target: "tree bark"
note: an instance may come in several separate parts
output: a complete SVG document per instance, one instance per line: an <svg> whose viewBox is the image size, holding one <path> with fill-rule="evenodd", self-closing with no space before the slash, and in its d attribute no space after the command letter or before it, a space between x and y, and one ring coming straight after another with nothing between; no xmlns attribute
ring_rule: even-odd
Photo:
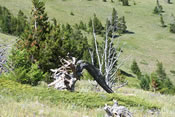
<svg viewBox="0 0 175 117"><path fill-rule="evenodd" d="M89 72L89 73L100 86L108 93L113 93L113 90L106 84L104 76L103 76L97 68L89 63L82 60L79 60L76 65L77 65L76 68L77 74L79 74L80 75L84 68L85 69Z"/></svg>
<svg viewBox="0 0 175 117"><path fill-rule="evenodd" d="M54 81L47 86L51 87L49 86L54 86L54 88L61 90L65 90L65 89L70 91L74 91L74 87L77 80L80 80L80 76L82 76L82 73L83 69L86 69L89 73L100 86L108 93L113 93L113 90L106 84L105 79L101 72L93 65L87 62L82 60L76 61L74 57L72 57L72 60L62 60L65 62L63 66L57 69L51 69L52 72L54 72L53 77L56 80Z"/></svg>

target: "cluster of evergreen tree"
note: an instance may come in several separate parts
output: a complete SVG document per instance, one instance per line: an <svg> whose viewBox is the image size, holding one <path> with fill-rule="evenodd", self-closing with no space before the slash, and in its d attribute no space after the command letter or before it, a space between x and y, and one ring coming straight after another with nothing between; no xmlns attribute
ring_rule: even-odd
<svg viewBox="0 0 175 117"><path fill-rule="evenodd" d="M94 24L95 33L98 34L103 34L104 32L104 27L101 22L96 15L95 13L93 19L90 19L88 24L89 30L87 31L92 32L93 32L93 26Z"/></svg>
<svg viewBox="0 0 175 117"><path fill-rule="evenodd" d="M6 7L1 7L0 5L0 32L1 32L14 35L20 35L23 31L24 33L25 28L28 26L27 19L27 18L21 10L18 13L17 17L14 17Z"/></svg>
<svg viewBox="0 0 175 117"><path fill-rule="evenodd" d="M109 37L110 35L111 37L113 32L117 32L119 35L127 32L127 28L126 24L125 17L123 16L119 18L117 12L115 8L114 7L112 13L111 18L107 19L106 24L107 28L110 28L108 27L112 28L109 33ZM95 33L97 34L101 34L103 36L106 29L105 26L103 26L101 22L94 13L94 18L89 20L88 26L89 28L89 32L93 32L93 26L94 24Z"/></svg>
<svg viewBox="0 0 175 117"><path fill-rule="evenodd" d="M175 87L170 80L167 75L164 68L163 69L163 64L160 62L157 63L157 68L155 72L151 73L150 77L148 74L144 75L142 74L138 65L136 61L134 60L131 66L131 69L132 71L137 77L140 81L140 87L145 90L157 91L163 94L174 94L175 92Z"/></svg>
<svg viewBox="0 0 175 117"><path fill-rule="evenodd" d="M39 0L32 0L33 5L31 15L27 23L27 18L22 11L19 11L18 16L15 18L6 8L1 8L0 25L3 32L16 35L20 35L20 37L17 41L11 52L8 62L13 71L11 74L13 79L19 82L33 85L37 85L39 81L43 80L49 82L50 82L50 69L56 68L61 66L60 59L65 58L69 53L69 56L73 56L79 59L90 61L89 49L94 49L94 41L91 48L88 44L87 38L82 34L82 30L89 32L93 32L93 25L96 34L101 34L103 37L104 31L105 33L104 27L105 28L95 14L94 15L93 19L89 21L88 28L85 23L81 22L72 26L68 24L64 25L60 25L55 19L50 20L45 10L45 4ZM112 15L112 19L110 20L110 24L115 31L120 31L120 33L124 33L127 27L125 25L125 21L124 17L119 18L115 9L114 8ZM8 15L10 22L6 22L2 19L7 18ZM11 22L15 22L12 26ZM96 58L94 63L96 63ZM5 9L7 10L1 10Z"/></svg>
<svg viewBox="0 0 175 117"><path fill-rule="evenodd" d="M29 26L21 36L16 45L13 49L9 61L14 70L15 76L18 74L18 76L17 80L22 83L26 83L30 84L35 85L41 80L50 81L50 77L47 77L50 70L51 69L59 67L61 65L60 60L61 58L65 58L69 52L69 56L73 56L79 59L84 58L88 58L89 55L87 55L88 45L87 38L83 36L83 35L79 29L75 28L68 24L64 25L59 25L55 19L54 18L51 22L45 11L44 3L39 0L32 0L33 6L31 14L32 16L30 19L30 24Z"/></svg>
<svg viewBox="0 0 175 117"><path fill-rule="evenodd" d="M113 8L112 15L111 14L112 18L106 21L109 23L107 23L109 28L109 26L113 26L112 27L111 33L110 31L109 33L111 36L113 32L117 32L119 35L125 33L126 33L127 29L125 18L124 16L123 16L119 18L118 15L118 14L115 8Z"/></svg>
<svg viewBox="0 0 175 117"><path fill-rule="evenodd" d="M85 23L82 21L81 20L79 24L75 24L74 27L79 30L83 30L87 32L87 27L86 23Z"/></svg>

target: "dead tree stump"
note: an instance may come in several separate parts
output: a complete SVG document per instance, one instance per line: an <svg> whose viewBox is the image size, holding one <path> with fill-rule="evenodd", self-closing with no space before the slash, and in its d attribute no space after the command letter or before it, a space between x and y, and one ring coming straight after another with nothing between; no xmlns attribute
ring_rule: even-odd
<svg viewBox="0 0 175 117"><path fill-rule="evenodd" d="M113 90L106 84L104 76L101 73L96 67L89 63L85 61L80 60L78 61L73 57L69 60L67 60L63 59L62 62L63 65L60 68L56 69L52 69L50 70L54 73L53 75L54 81L48 85L49 87L54 86L54 88L61 90L65 90L74 91L74 87L77 80L80 80L80 76L82 76L82 73L83 69L86 69L91 75L98 84L108 93L113 93Z"/></svg>
<svg viewBox="0 0 175 117"><path fill-rule="evenodd" d="M105 105L104 109L106 112L106 113L105 117L133 117L131 113L127 108L123 106L119 106L117 101L114 100L114 102L113 106L111 106Z"/></svg>

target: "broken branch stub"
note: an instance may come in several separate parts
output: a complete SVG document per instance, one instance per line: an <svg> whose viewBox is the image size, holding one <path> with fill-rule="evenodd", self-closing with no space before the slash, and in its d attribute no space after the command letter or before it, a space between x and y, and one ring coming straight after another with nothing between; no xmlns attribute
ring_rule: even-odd
<svg viewBox="0 0 175 117"><path fill-rule="evenodd" d="M104 109L106 112L106 113L105 117L133 117L132 113L125 107L123 106L119 106L117 101L115 99L114 102L113 106L109 106L106 104L104 108Z"/></svg>

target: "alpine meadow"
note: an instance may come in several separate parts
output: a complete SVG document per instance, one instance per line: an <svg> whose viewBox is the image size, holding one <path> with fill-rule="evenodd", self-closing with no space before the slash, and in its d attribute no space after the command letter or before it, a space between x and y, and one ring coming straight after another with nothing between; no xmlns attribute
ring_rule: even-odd
<svg viewBox="0 0 175 117"><path fill-rule="evenodd" d="M175 0L0 0L0 108L0 117L101 117L175 117L175 66L174 62L175 56Z"/></svg>

